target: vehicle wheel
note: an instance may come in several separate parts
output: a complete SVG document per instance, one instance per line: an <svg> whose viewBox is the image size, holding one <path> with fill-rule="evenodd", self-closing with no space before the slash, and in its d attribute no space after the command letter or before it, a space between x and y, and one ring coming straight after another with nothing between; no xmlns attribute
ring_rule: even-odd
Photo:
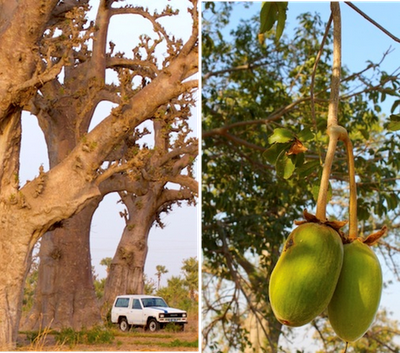
<svg viewBox="0 0 400 353"><path fill-rule="evenodd" d="M148 323L147 327L150 332L154 332L159 330L160 328L160 324L154 319L150 319L148 322Z"/></svg>
<svg viewBox="0 0 400 353"><path fill-rule="evenodd" d="M130 325L128 323L126 318L121 318L119 322L119 326L120 330L124 332L128 332L130 328Z"/></svg>
<svg viewBox="0 0 400 353"><path fill-rule="evenodd" d="M185 329L185 325L184 324L180 324L180 331L182 331L182 333Z"/></svg>

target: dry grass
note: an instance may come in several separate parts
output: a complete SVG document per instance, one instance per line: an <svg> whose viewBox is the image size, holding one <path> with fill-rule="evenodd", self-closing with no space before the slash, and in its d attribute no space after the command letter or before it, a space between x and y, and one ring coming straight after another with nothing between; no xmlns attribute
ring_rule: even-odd
<svg viewBox="0 0 400 353"><path fill-rule="evenodd" d="M111 343L96 343L92 344L82 343L72 344L69 342L59 340L60 335L48 328L43 329L38 332L21 332L19 336L19 346L17 351L129 351L158 352L179 351L186 352L199 350L198 345L198 324L197 320L192 320L186 327L184 332L170 332L163 330L156 333L150 333L139 329L126 333L119 331L116 327L109 329L115 337Z"/></svg>

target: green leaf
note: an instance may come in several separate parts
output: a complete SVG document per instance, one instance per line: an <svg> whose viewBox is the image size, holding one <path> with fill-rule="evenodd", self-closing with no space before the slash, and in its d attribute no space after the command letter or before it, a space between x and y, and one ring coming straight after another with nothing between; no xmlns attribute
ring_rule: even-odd
<svg viewBox="0 0 400 353"><path fill-rule="evenodd" d="M277 3L278 7L278 20L276 30L276 39L279 40L282 35L284 29L287 16L286 14L287 8L288 3L286 2L279 2L281 3Z"/></svg>
<svg viewBox="0 0 400 353"><path fill-rule="evenodd" d="M304 163L305 158L304 153L298 153L300 154L293 155L292 159L296 167L297 168L301 167Z"/></svg>
<svg viewBox="0 0 400 353"><path fill-rule="evenodd" d="M314 138L314 134L309 127L305 128L297 134L298 139L302 142L305 142L313 139Z"/></svg>
<svg viewBox="0 0 400 353"><path fill-rule="evenodd" d="M302 165L298 170L298 172L299 176L303 178L308 176L313 172L317 170L320 166L320 162L319 160L315 160L315 161L308 162Z"/></svg>
<svg viewBox="0 0 400 353"><path fill-rule="evenodd" d="M295 165L290 157L286 155L286 151L282 151L277 160L275 165L278 176L282 177L286 179L290 178L293 173L295 169Z"/></svg>
<svg viewBox="0 0 400 353"><path fill-rule="evenodd" d="M269 163L275 165L276 161L281 153L281 152L285 150L285 151L290 147L291 143L283 144L284 143L280 143L278 144L274 144L264 152L263 151L263 156L267 161Z"/></svg>
<svg viewBox="0 0 400 353"><path fill-rule="evenodd" d="M385 199L387 204L387 208L390 210L394 210L397 206L398 201L396 195L394 193L390 193L390 194L385 193L383 195Z"/></svg>
<svg viewBox="0 0 400 353"><path fill-rule="evenodd" d="M366 129L361 129L359 130L362 135L364 138L364 139L368 140L370 136L370 134L368 130Z"/></svg>
<svg viewBox="0 0 400 353"><path fill-rule="evenodd" d="M314 184L311 189L312 194L315 201L317 202L319 193L320 185L318 184ZM331 200L332 196L332 187L330 183L329 184L327 196L327 202L329 202Z"/></svg>
<svg viewBox="0 0 400 353"><path fill-rule="evenodd" d="M263 2L261 6L260 19L260 33L264 33L272 29L272 27L275 22L276 18L275 14L273 10L273 3L271 2Z"/></svg>
<svg viewBox="0 0 400 353"><path fill-rule="evenodd" d="M388 128L389 131L396 131L400 130L400 115L392 115L394 114L390 115L390 120L387 128Z"/></svg>
<svg viewBox="0 0 400 353"><path fill-rule="evenodd" d="M268 141L270 144L277 143L285 143L290 141L294 139L295 137L293 133L289 130L282 128L277 128L276 130L275 128L273 135L270 136L268 140Z"/></svg>
<svg viewBox="0 0 400 353"><path fill-rule="evenodd" d="M275 22L277 22L276 35L276 39L279 40L282 34L284 29L287 16L286 15L288 4L287 2L263 2L261 6L260 17L260 35L271 30Z"/></svg>
<svg viewBox="0 0 400 353"><path fill-rule="evenodd" d="M371 215L369 210L371 209L371 205L366 203L365 203L363 199L359 198L357 201L357 217L359 221L364 221L369 219Z"/></svg>
<svg viewBox="0 0 400 353"><path fill-rule="evenodd" d="M400 104L400 100L396 100L393 104L391 108L391 113L393 113L399 105Z"/></svg>

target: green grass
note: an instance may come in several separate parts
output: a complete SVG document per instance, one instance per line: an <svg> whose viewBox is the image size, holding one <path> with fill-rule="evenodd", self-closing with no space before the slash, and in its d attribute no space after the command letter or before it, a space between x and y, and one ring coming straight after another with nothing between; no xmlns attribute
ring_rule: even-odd
<svg viewBox="0 0 400 353"><path fill-rule="evenodd" d="M155 333L148 333L131 331L129 332L123 332L119 330L116 330L114 333L115 336L120 336L118 337L125 336L132 336L140 338L158 338L165 339L175 337L171 334Z"/></svg>
<svg viewBox="0 0 400 353"><path fill-rule="evenodd" d="M67 328L60 331L56 333L56 342L60 344L65 344L71 346L79 344L86 344L90 345L97 344L112 343L115 337L113 331L98 326L90 329L83 329L80 331L76 331L71 328Z"/></svg>
<svg viewBox="0 0 400 353"><path fill-rule="evenodd" d="M176 339L168 343L159 343L160 346L167 347L178 347L197 348L198 346L198 339L197 339L194 341L182 341L178 339Z"/></svg>
<svg viewBox="0 0 400 353"><path fill-rule="evenodd" d="M165 327L165 331L168 332L178 332L182 331L182 328L180 324L172 323L168 323Z"/></svg>
<svg viewBox="0 0 400 353"><path fill-rule="evenodd" d="M170 342L160 342L142 341L135 341L136 346L137 345L152 346L156 346L172 348L182 347L191 348L197 348L198 346L198 340L192 341L182 341L178 339L176 339Z"/></svg>

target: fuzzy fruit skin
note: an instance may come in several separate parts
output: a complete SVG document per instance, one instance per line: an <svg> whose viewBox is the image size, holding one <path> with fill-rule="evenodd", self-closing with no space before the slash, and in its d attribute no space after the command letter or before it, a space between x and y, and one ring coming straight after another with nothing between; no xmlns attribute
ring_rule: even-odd
<svg viewBox="0 0 400 353"><path fill-rule="evenodd" d="M381 267L378 258L369 246L357 239L351 243L344 245L344 259L342 269L335 292L328 307L328 315L331 325L338 336L345 341L350 342L354 342L363 336L370 326L373 321L379 306L383 284Z"/></svg>
<svg viewBox="0 0 400 353"><path fill-rule="evenodd" d="M335 230L328 226L315 223L305 223L294 229L286 241L283 251L271 275L269 290L269 296L271 305L276 318L283 324L290 326L301 326L309 322L322 312L328 305L334 292L341 270L343 259L343 246L340 236Z"/></svg>

